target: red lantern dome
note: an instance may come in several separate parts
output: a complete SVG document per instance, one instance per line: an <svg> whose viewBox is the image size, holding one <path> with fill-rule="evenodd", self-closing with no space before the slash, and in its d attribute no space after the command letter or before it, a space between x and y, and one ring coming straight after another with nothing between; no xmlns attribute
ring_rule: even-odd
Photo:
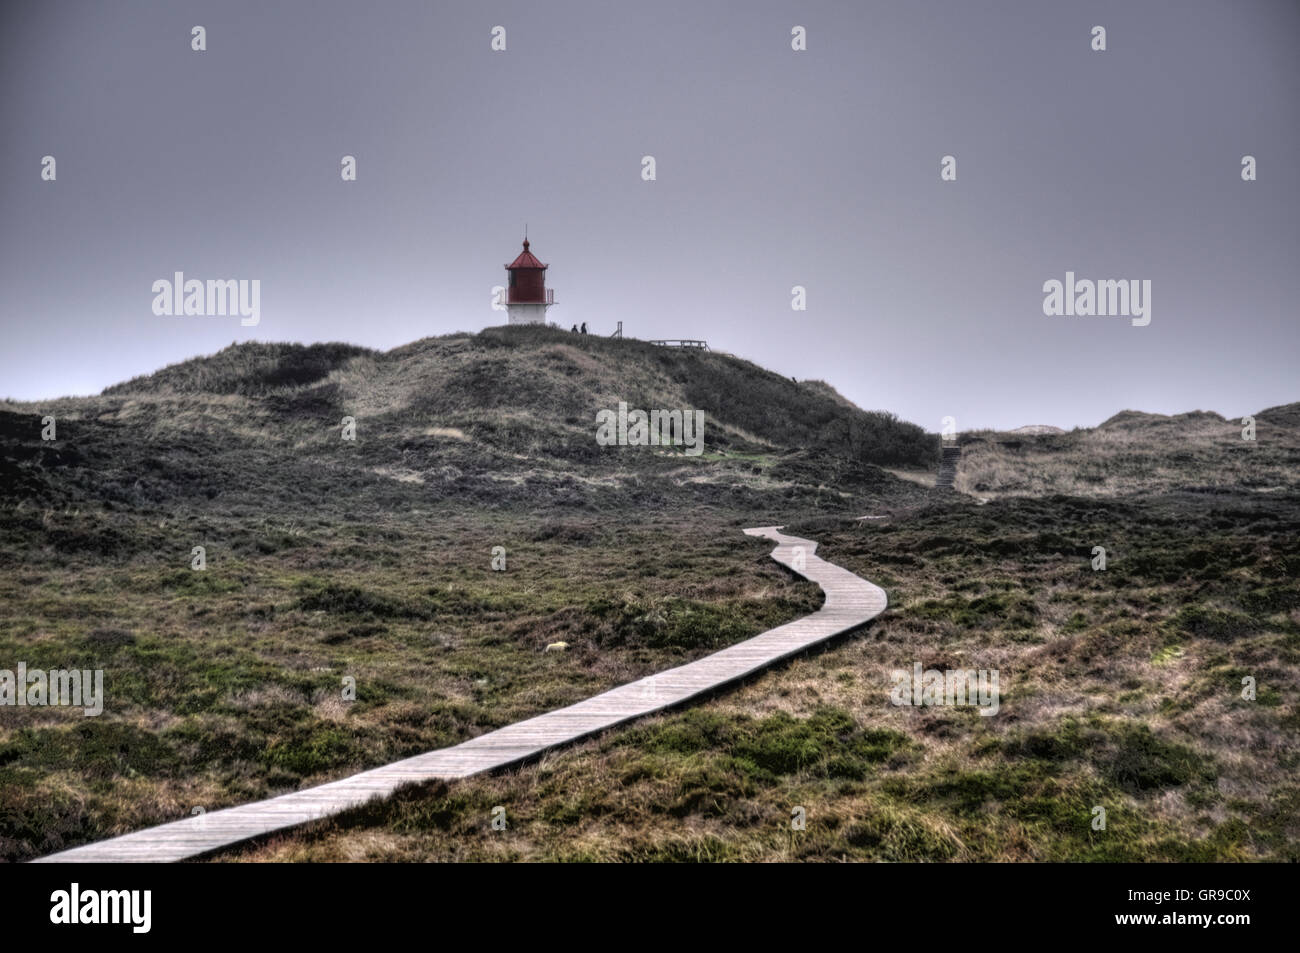
<svg viewBox="0 0 1300 953"><path fill-rule="evenodd" d="M510 324L531 323L545 323L545 310L554 304L553 289L545 287L547 265L539 260L530 250L530 242L526 237L523 242L523 250L512 263L505 266L508 273L508 281L506 301Z"/></svg>

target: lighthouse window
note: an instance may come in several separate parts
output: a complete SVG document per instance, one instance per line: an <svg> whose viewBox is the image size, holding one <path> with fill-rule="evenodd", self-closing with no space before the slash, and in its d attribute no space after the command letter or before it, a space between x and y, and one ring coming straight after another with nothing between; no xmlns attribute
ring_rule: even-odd
<svg viewBox="0 0 1300 953"><path fill-rule="evenodd" d="M510 270L509 275L509 283L510 287L515 287L516 272Z"/></svg>

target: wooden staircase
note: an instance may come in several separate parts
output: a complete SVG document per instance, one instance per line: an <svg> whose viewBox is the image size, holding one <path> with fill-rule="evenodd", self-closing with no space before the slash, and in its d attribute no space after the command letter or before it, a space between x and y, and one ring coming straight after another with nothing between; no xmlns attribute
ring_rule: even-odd
<svg viewBox="0 0 1300 953"><path fill-rule="evenodd" d="M956 445L944 445L942 449L942 458L935 484L936 489L953 490L956 470L961 453L960 447Z"/></svg>

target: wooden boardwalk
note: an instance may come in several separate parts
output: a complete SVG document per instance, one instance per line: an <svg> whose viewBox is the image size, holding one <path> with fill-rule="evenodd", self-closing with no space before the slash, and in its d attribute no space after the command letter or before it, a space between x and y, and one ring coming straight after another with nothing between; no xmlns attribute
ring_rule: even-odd
<svg viewBox="0 0 1300 953"><path fill-rule="evenodd" d="M778 544L771 557L822 587L826 602L818 611L690 663L618 687L578 703L495 730L449 748L440 749L297 792L187 818L50 855L34 862L176 862L338 813L391 793L401 785L435 779L456 779L509 766L557 746L572 742L632 719L673 706L727 684L860 625L881 613L888 603L883 589L815 556L817 543L779 533L777 527L744 530L746 534L772 539Z"/></svg>

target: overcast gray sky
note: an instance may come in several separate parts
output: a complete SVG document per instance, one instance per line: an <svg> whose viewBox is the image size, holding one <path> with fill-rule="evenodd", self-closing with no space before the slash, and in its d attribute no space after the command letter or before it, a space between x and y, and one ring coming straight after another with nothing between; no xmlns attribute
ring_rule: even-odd
<svg viewBox="0 0 1300 953"><path fill-rule="evenodd" d="M1300 5L1290 0L1099 2L521 2L7 2L0 6L0 312L0 395L24 400L87 392L239 340L347 341L384 349L421 337L505 323L489 298L519 248L524 222L558 299L552 320L647 338L694 337L796 378L822 377L864 408L887 409L936 431L947 414L959 427L1095 424L1124 407L1167 413L1206 408L1235 416L1300 398L1296 280L1300 280ZM156 317L151 284L178 271L189 277L261 280L261 323L243 328L237 316ZM1043 282L1078 278L1151 280L1151 324L1139 328L1126 317L1045 316ZM341 181L340 158L357 156L357 182ZM1241 156L1256 156L1258 181L1242 182ZM956 157L957 181L940 181L941 156ZM792 286L807 288L807 311L791 310ZM191 51L193 25L206 27L207 51ZM807 51L790 49L794 25L807 28ZM1106 52L1091 50L1093 25L1106 27ZM655 156L657 180L642 181L642 155ZM56 157L57 180L41 180L43 156ZM495 25L506 27L506 51L490 50Z"/></svg>

